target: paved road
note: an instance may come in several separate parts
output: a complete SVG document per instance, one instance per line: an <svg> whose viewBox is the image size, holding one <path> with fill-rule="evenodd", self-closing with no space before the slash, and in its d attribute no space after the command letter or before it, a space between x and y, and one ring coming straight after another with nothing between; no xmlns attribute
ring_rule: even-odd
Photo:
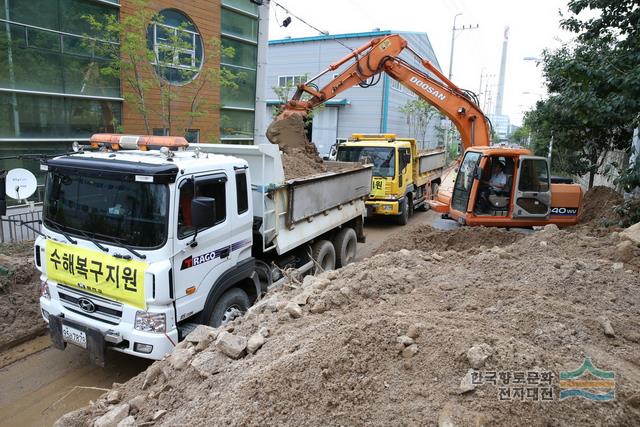
<svg viewBox="0 0 640 427"><path fill-rule="evenodd" d="M149 365L150 361L112 352L105 368L101 368L90 364L85 353L81 349L70 345L64 352L51 348L49 336L42 336L10 350L0 355L0 426L50 426L63 414L83 406L100 395L115 382L124 382L145 369ZM367 243L358 247L358 259L363 259L371 255L389 235L401 229L391 218L369 219L365 227ZM454 222L441 220L437 214L430 212L416 212L408 224L429 224L438 228L449 228L457 226Z"/></svg>

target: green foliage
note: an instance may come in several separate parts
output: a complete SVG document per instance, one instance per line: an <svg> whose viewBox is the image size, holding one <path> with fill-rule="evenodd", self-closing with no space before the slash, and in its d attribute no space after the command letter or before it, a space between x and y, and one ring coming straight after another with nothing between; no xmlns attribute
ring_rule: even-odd
<svg viewBox="0 0 640 427"><path fill-rule="evenodd" d="M183 134L191 127L195 119L206 116L219 109L220 105L201 95L207 88L237 89L237 80L243 76L218 66L221 60L235 56L234 48L222 46L220 39L203 40L205 56L200 70L187 67L177 69L173 66L172 71L189 80L198 74L197 78L179 88L167 80L169 67L165 58L179 58L178 52L191 47L190 43L182 35L180 27L175 33L169 33L161 49L156 52L147 40L147 28L153 22L162 23L162 17L156 14L149 6L149 0L129 0L134 12L123 16L121 20L115 15L97 18L93 16L84 17L92 29L92 48L98 56L109 59L99 67L100 74L123 79L125 89L123 97L125 102L141 115L144 121L146 133L151 134L150 117L159 117L170 135L176 132ZM159 109L152 105L148 98L154 93L159 93L160 103ZM185 112L176 113L176 103L189 105L189 109ZM112 43L99 42L94 39L108 41Z"/></svg>
<svg viewBox="0 0 640 427"><path fill-rule="evenodd" d="M528 146L530 137L531 130L527 125L523 125L509 135L509 142L515 144L522 146Z"/></svg>
<svg viewBox="0 0 640 427"><path fill-rule="evenodd" d="M409 133L408 137L413 138L419 141L426 142L428 128L432 120L439 115L438 110L423 99L415 98L407 101L404 106L400 107L399 111L404 114L409 128Z"/></svg>
<svg viewBox="0 0 640 427"><path fill-rule="evenodd" d="M612 150L629 150L633 127L638 125L640 106L640 28L638 21L640 14L637 0L571 0L568 5L571 15L561 22L561 26L577 34L577 40L554 51L546 51L543 55L543 69L550 97L538 102L535 109L525 115L525 124L532 129L532 148L538 153L547 152L552 136L554 141L552 163L555 169L565 173L582 175L589 172L592 182L594 174L604 171L606 155ZM588 9L596 13L596 18L583 19L577 15Z"/></svg>

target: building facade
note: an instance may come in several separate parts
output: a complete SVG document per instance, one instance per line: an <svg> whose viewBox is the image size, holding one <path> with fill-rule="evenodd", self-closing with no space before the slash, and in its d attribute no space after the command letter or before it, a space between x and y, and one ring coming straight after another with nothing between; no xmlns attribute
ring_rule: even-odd
<svg viewBox="0 0 640 427"><path fill-rule="evenodd" d="M336 141L348 138L354 133L393 133L403 137L417 137L421 147L425 149L435 147L437 143L436 125L440 125L440 119L435 115L424 135L416 135L402 109L410 100L417 99L415 94L383 72L379 83L374 86L366 88L355 86L346 90L314 112L311 133L311 138L322 155L328 154L331 147ZM426 33L385 31L376 30L371 32L273 40L269 41L269 62L267 74L267 94L268 114L265 123L269 123L277 107L284 99L292 96L296 85L326 69L330 64L345 56L349 52L345 46L354 49L369 42L372 38L399 33L420 56L430 61L439 69L439 64ZM347 67L346 66L325 75L315 82L320 88ZM405 51L400 56L420 69L420 64L413 55Z"/></svg>
<svg viewBox="0 0 640 427"><path fill-rule="evenodd" d="M122 21L137 12L140 2L135 0L1 0L0 21L0 169L23 167L38 172L38 162L20 159L2 160L2 157L32 153L53 154L68 151L73 141L84 142L95 132L155 133L183 134L193 142L253 143L257 128L262 129L267 104L260 92L264 88L268 25L268 3L261 0L143 0L144 6L155 16L139 30L146 39L148 49L155 53L157 63L148 65L145 73L162 73L156 81L162 83L169 98L151 84L146 93L147 120L134 105L135 91L126 75L105 72L111 59L103 52L120 51L120 38L100 37L94 22ZM234 84L202 84L205 75L230 74ZM172 125L168 130L162 114L168 107L173 117L187 116L189 123ZM198 103L208 104L204 114L192 114L192 94L198 92ZM180 49L168 55L167 44L172 38L180 40ZM219 55L220 46L233 49L233 55Z"/></svg>

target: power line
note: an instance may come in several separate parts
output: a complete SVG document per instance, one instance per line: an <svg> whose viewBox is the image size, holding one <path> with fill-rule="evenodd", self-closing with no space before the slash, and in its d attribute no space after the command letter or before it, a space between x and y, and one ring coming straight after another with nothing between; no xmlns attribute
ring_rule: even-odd
<svg viewBox="0 0 640 427"><path fill-rule="evenodd" d="M274 0L271 2L283 10L289 15L293 17L322 35L329 36L329 32L321 30L317 27L311 24L302 18L293 13L283 5ZM347 49L352 52L355 50L338 39L330 39L335 41ZM275 14L275 9L274 12Z"/></svg>

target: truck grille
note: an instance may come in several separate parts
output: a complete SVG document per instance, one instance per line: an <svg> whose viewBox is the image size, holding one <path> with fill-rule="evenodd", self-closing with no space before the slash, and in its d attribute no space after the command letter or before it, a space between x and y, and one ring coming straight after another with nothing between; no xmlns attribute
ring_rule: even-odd
<svg viewBox="0 0 640 427"><path fill-rule="evenodd" d="M67 309L75 313L100 321L114 325L116 325L120 322L122 315L122 304L88 293L59 284L58 285L58 292L61 304ZM79 301L81 299L88 300L93 304L94 310L90 312L83 309Z"/></svg>

